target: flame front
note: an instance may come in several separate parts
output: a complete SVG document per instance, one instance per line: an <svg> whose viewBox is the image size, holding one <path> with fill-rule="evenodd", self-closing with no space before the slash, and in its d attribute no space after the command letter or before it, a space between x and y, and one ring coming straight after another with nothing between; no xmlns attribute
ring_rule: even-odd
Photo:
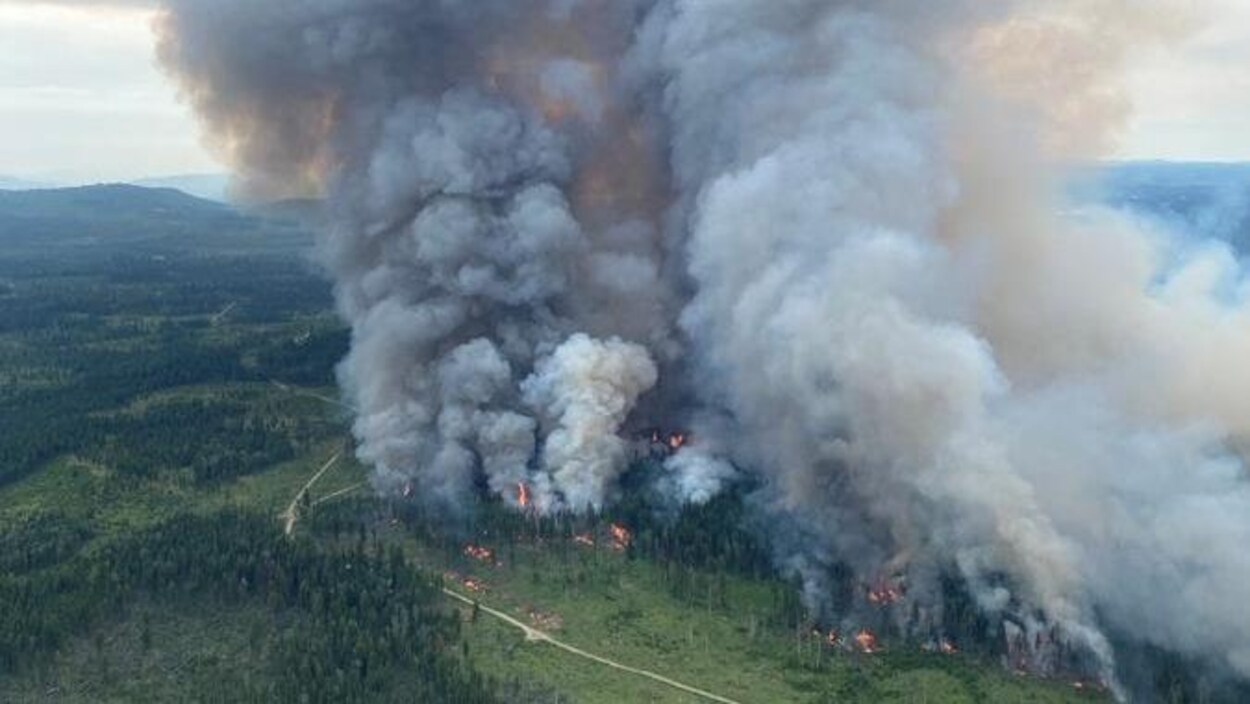
<svg viewBox="0 0 1250 704"><path fill-rule="evenodd" d="M470 544L465 546L464 551L464 555L470 558L483 562L490 563L494 561L494 553L492 549L476 545Z"/></svg>
<svg viewBox="0 0 1250 704"><path fill-rule="evenodd" d="M905 596L905 586L900 582L886 579L882 579L866 587L866 598L870 604L884 608L892 605L902 600Z"/></svg>
<svg viewBox="0 0 1250 704"><path fill-rule="evenodd" d="M517 487L517 501L520 508L525 509L529 509L532 504L532 500L531 491L528 485L524 482L518 482Z"/></svg>
<svg viewBox="0 0 1250 704"><path fill-rule="evenodd" d="M866 654L873 654L880 651L878 640L875 634L871 631L867 629L861 629L856 635L854 639L856 647L862 652Z"/></svg>
<svg viewBox="0 0 1250 704"><path fill-rule="evenodd" d="M612 536L614 549L621 551L628 549L633 544L633 534L628 528L621 524L617 523L613 523L610 527L611 536Z"/></svg>

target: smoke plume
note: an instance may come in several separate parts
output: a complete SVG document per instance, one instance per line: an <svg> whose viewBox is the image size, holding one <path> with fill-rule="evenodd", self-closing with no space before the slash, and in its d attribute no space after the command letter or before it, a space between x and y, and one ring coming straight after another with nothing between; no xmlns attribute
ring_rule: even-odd
<svg viewBox="0 0 1250 704"><path fill-rule="evenodd" d="M169 0L160 26L162 58L252 197L325 196L332 212L321 250L355 339L341 379L359 409L355 430L381 492L411 486L423 499L458 507L480 479L510 503L531 487L541 510L576 510L609 502L629 455L619 432L641 413L696 422L698 443L671 458L661 485L683 500L706 501L740 469L760 478L781 564L804 577L815 608L829 595L821 576L846 565L865 583L906 572L920 636L942 631L940 575L958 573L984 611L1038 642L1043 633L1084 650L1112 675L1111 633L1201 658L1250 677L1250 612L1241 605L1250 570L1250 482L1239 450L1250 431L1250 319L1239 266L1231 256L1168 257L1168 234L1099 208L1069 209L1060 200L1058 161L1097 157L1127 113L1118 78L1139 49L1170 40L1195 21L1180 0L872 0L281 0ZM1053 653L1034 647L1032 667L1054 669Z"/></svg>

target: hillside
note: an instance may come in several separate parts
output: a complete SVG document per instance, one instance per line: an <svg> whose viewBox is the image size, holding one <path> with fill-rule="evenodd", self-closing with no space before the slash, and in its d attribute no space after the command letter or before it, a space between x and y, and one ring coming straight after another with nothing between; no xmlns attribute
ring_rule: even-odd
<svg viewBox="0 0 1250 704"><path fill-rule="evenodd" d="M733 522L735 504L683 515L677 524L653 523L637 508L572 522L533 522L485 502L470 523L449 523L373 498L352 450L347 410L335 401L334 366L346 351L347 335L331 313L328 288L296 255L188 253L160 221L208 235L221 223L250 221L182 195L114 187L26 195L0 204L0 210L65 222L98 210L101 221L146 218L152 237L175 255L158 267L142 267L143 250L98 239L68 237L85 255L66 262L59 247L0 253L0 563L0 701L153 701L696 702L699 696L632 672L645 671L736 702L911 702L919 692L930 702L1016 701L1072 702L1105 700L1065 683L1013 676L983 654L942 655L899 641L872 655L828 644L826 634L804 627L793 586L777 579L737 531L723 541L678 539L678 530L712 535ZM471 606L476 601L569 647L528 640L516 626ZM638 543L621 548L610 538L612 521L630 522ZM496 551L497 564L464 555L470 540ZM716 567L731 554L745 556L751 570ZM694 552L675 553L661 546L678 542ZM444 586L469 602L442 596Z"/></svg>
<svg viewBox="0 0 1250 704"><path fill-rule="evenodd" d="M164 188L175 189L195 197L211 201L226 202L230 179L228 175L222 174L186 174L142 179L134 181L133 185L149 188Z"/></svg>
<svg viewBox="0 0 1250 704"><path fill-rule="evenodd" d="M129 252L167 250L167 254L231 250L245 252L268 250L290 254L307 248L311 236L294 222L245 215L221 203L199 199L174 189L113 184L70 188L0 192L0 244L8 248L10 256L40 256L57 247L69 253L93 250L98 254L118 247Z"/></svg>

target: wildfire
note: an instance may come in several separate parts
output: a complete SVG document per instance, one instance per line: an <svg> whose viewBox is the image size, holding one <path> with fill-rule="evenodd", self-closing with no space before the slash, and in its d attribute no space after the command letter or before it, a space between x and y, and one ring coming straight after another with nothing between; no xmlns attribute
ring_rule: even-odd
<svg viewBox="0 0 1250 704"><path fill-rule="evenodd" d="M613 523L610 527L610 531L613 541L613 547L618 551L623 551L627 549L632 545L633 539L633 534L628 528L618 523Z"/></svg>
<svg viewBox="0 0 1250 704"><path fill-rule="evenodd" d="M482 580L472 577L467 577L453 571L446 571L443 576L449 581L458 583L468 591L478 593L487 591L487 585Z"/></svg>
<svg viewBox="0 0 1250 704"><path fill-rule="evenodd" d="M905 591L902 585L893 582L888 580L880 580L876 584L868 586L866 594L868 602L873 605L881 607L888 607L902 600L905 595Z"/></svg>
<svg viewBox="0 0 1250 704"><path fill-rule="evenodd" d="M830 647L838 647L842 642L842 638L840 632L836 630L830 630L826 637L826 641Z"/></svg>
<svg viewBox="0 0 1250 704"><path fill-rule="evenodd" d="M875 634L871 631L867 629L861 629L855 636L854 641L857 648L862 652L866 654L874 654L880 651L879 643Z"/></svg>
<svg viewBox="0 0 1250 704"><path fill-rule="evenodd" d="M594 547L596 543L592 534L588 533L584 533L573 536L575 543L589 547Z"/></svg>
<svg viewBox="0 0 1250 704"><path fill-rule="evenodd" d="M954 655L960 653L958 648L950 639L943 639L939 644L939 652L946 655Z"/></svg>
<svg viewBox="0 0 1250 704"><path fill-rule="evenodd" d="M465 546L464 551L464 555L470 558L487 563L493 563L495 554L491 549L484 547L470 544Z"/></svg>
<svg viewBox="0 0 1250 704"><path fill-rule="evenodd" d="M519 506L523 509L530 509L532 502L532 498L529 486L524 482L518 482L517 487L517 501Z"/></svg>
<svg viewBox="0 0 1250 704"><path fill-rule="evenodd" d="M643 436L649 441L652 451L670 454L676 453L691 443L692 437L690 433L682 431L676 431L666 432L659 429L651 429L648 434Z"/></svg>
<svg viewBox="0 0 1250 704"><path fill-rule="evenodd" d="M413 483L409 482L405 484L402 494L404 498L409 498L414 494L414 488Z"/></svg>

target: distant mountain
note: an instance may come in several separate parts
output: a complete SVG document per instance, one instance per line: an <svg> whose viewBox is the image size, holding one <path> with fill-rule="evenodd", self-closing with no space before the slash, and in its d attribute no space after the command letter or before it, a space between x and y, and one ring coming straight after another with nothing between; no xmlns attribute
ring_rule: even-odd
<svg viewBox="0 0 1250 704"><path fill-rule="evenodd" d="M308 248L312 240L306 229L298 224L244 214L225 204L199 198L171 188L147 188L124 183L70 188L18 191L0 191L0 247L44 253L51 248L80 251L98 251L121 248L173 252L206 251L258 251L289 252Z"/></svg>
<svg viewBox="0 0 1250 704"><path fill-rule="evenodd" d="M171 188L202 199L220 202L227 202L230 177L225 174L189 174L143 179L130 182L134 185L151 188Z"/></svg>
<svg viewBox="0 0 1250 704"><path fill-rule="evenodd" d="M325 202L317 199L288 199L263 203L257 203L241 206L240 209L247 214L266 219L287 222L296 223L313 228L320 226L325 220Z"/></svg>
<svg viewBox="0 0 1250 704"><path fill-rule="evenodd" d="M107 220L119 217L149 217L161 220L176 216L195 216L238 217L236 213L223 204L195 197L171 188L150 188L126 184L104 184L89 186L0 192L0 216L33 218L46 217Z"/></svg>
<svg viewBox="0 0 1250 704"><path fill-rule="evenodd" d="M52 184L28 180L16 177L0 175L0 191L41 189L54 187Z"/></svg>

